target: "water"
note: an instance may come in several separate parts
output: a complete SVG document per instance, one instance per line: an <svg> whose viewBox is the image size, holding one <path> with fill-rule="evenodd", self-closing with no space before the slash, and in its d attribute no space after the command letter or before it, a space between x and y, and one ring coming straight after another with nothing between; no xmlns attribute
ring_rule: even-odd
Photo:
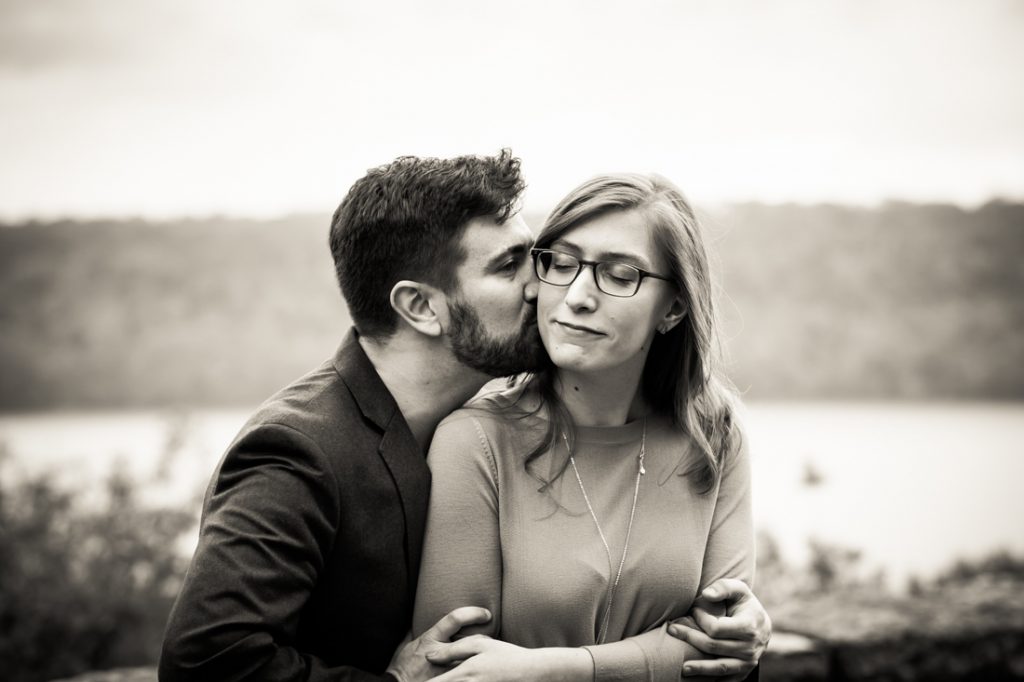
<svg viewBox="0 0 1024 682"><path fill-rule="evenodd" d="M809 538L863 551L863 570L884 569L892 585L899 586L911 575L929 576L961 557L979 557L1000 547L1024 553L1024 404L757 403L750 406L747 421L753 464L755 523L774 536L788 561L805 561ZM5 477L52 471L64 485L99 489L99 484L115 467L138 481L147 503L178 505L194 504L224 449L248 416L248 410L204 411L181 413L143 412L73 413L0 416L0 439L8 455L2 470Z"/></svg>
<svg viewBox="0 0 1024 682"><path fill-rule="evenodd" d="M911 575L930 576L960 558L978 558L1000 547L1024 553L1024 404L814 404L757 404L750 408L749 422L752 442L755 521L778 539L787 557L798 559L805 557L809 538L862 550L865 568L883 567L893 584L900 585Z"/></svg>

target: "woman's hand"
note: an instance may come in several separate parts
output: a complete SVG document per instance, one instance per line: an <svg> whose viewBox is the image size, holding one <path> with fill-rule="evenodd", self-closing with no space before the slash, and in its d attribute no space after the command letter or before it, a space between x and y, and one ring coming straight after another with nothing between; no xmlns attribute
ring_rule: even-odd
<svg viewBox="0 0 1024 682"><path fill-rule="evenodd" d="M670 634L690 644L699 650L716 658L708 660L686 662L683 668L684 677L702 676L715 677L727 682L740 682L753 670L767 646L771 633L771 621L764 608L744 582L732 579L721 579L706 587L695 602L693 618L687 617L669 626L668 630Z"/></svg>
<svg viewBox="0 0 1024 682"><path fill-rule="evenodd" d="M530 649L493 639L484 635L474 635L449 644L442 645L427 654L427 660L433 665L456 667L435 678L433 682L465 682L469 681L510 682L527 679L551 682L574 682L578 680L589 682L593 677L593 664L591 656L584 649L561 648Z"/></svg>

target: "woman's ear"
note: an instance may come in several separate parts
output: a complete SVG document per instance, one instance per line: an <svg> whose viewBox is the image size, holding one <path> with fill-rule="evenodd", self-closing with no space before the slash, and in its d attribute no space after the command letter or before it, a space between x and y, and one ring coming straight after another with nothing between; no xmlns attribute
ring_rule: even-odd
<svg viewBox="0 0 1024 682"><path fill-rule="evenodd" d="M688 306L681 296L676 296L673 300L671 306L656 328L659 334L664 334L670 331L685 318L688 312Z"/></svg>
<svg viewBox="0 0 1024 682"><path fill-rule="evenodd" d="M424 283L408 280L401 280L393 286L390 295L390 305L402 320L415 330L428 336L439 337L447 323L447 303L445 295L438 289Z"/></svg>

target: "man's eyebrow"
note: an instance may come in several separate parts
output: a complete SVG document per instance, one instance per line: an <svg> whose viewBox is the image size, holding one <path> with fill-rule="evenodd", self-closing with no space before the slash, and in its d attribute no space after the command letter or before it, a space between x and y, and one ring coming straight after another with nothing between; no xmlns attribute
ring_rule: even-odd
<svg viewBox="0 0 1024 682"><path fill-rule="evenodd" d="M615 251L605 251L597 254L595 260L603 262L608 261L618 262L630 264L645 270L650 269L651 265L642 257L634 253L621 252ZM567 240L559 239L552 243L551 248L557 250L566 250L574 255L581 256L583 251L579 246Z"/></svg>
<svg viewBox="0 0 1024 682"><path fill-rule="evenodd" d="M521 242L508 247L490 258L487 263L488 267L497 267L503 265L503 262L510 257L520 257L524 256L533 244L526 242Z"/></svg>

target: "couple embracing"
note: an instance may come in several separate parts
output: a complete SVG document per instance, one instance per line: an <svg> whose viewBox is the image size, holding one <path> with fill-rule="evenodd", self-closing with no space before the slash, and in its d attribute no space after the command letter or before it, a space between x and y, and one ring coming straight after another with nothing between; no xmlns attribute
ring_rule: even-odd
<svg viewBox="0 0 1024 682"><path fill-rule="evenodd" d="M770 620L750 590L754 569L749 460L734 397L720 371L707 256L695 214L676 187L658 175L602 175L575 188L551 213L536 240L515 211L524 186L518 160L505 150L496 157L400 158L357 180L335 213L329 238L337 276L354 325L332 359L270 398L245 425L220 462L207 491L196 552L169 621L159 671L161 680L613 680L744 679L755 667L770 635Z"/></svg>

